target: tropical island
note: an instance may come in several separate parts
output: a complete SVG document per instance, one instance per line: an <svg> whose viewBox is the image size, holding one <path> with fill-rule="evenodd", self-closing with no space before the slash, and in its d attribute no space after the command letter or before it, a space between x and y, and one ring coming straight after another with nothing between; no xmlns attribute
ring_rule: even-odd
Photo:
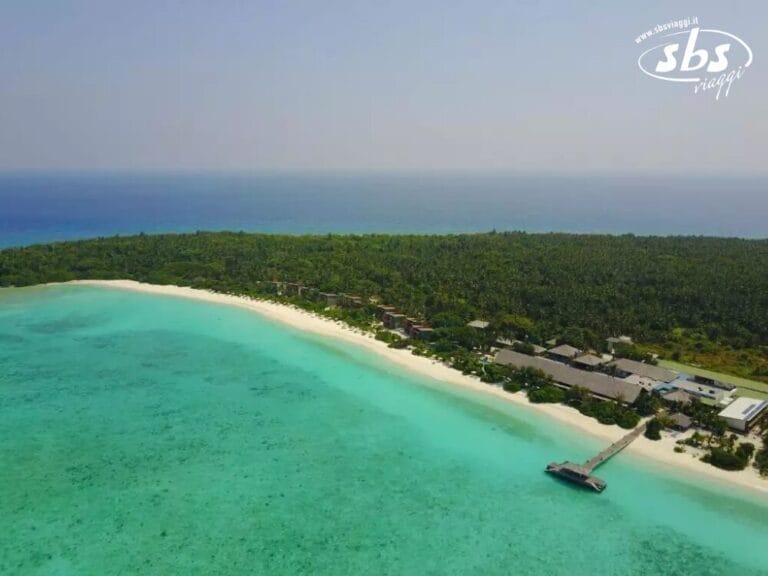
<svg viewBox="0 0 768 576"><path fill-rule="evenodd" d="M78 280L131 280L154 285L179 286L289 304L366 332L396 349L409 349L414 355L429 357L510 394L523 391L532 404L565 404L603 424L633 429L643 420L646 438L659 439L663 430L694 431L676 441L675 452L688 452L719 468L737 471L751 466L768 476L768 435L764 429L768 383L768 241L682 237L651 237L508 233L438 236L428 235L296 236L225 233L116 237L0 250L0 286L24 286Z"/></svg>

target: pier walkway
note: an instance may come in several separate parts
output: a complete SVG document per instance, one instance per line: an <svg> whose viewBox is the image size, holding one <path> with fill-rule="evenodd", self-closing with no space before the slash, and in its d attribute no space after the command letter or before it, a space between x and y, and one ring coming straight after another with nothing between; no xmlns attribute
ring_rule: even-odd
<svg viewBox="0 0 768 576"><path fill-rule="evenodd" d="M608 485L605 481L592 475L593 470L601 464L625 448L645 431L647 423L643 423L583 464L578 464L571 462L551 463L546 467L547 472L567 480L600 492Z"/></svg>
<svg viewBox="0 0 768 576"><path fill-rule="evenodd" d="M606 448L594 457L583 464L584 468L588 469L590 473L598 466L622 450L630 444L639 436L644 433L646 427L646 423L642 423L636 428Z"/></svg>

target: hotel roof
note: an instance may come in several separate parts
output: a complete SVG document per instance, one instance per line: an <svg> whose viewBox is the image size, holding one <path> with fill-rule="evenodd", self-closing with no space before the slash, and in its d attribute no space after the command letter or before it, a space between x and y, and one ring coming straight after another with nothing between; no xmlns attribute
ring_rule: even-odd
<svg viewBox="0 0 768 576"><path fill-rule="evenodd" d="M693 423L692 419L686 415L680 413L676 413L669 416L670 420L677 426L685 429L690 428Z"/></svg>
<svg viewBox="0 0 768 576"><path fill-rule="evenodd" d="M610 362L609 366L614 366L621 371L663 382L670 382L676 379L678 375L676 372L660 367L654 365L623 358Z"/></svg>
<svg viewBox="0 0 768 576"><path fill-rule="evenodd" d="M687 404L691 402L692 396L683 390L676 389L668 393L663 395L663 399L667 401L674 402L679 402L683 404Z"/></svg>
<svg viewBox="0 0 768 576"><path fill-rule="evenodd" d="M626 402L633 403L642 389L638 386L626 382L620 379L595 372L590 372L574 368L549 359L522 354L505 348L496 354L495 363L513 366L518 368L529 367L539 369L552 377L554 381L569 387L576 386L585 388L594 394L602 397L616 399L620 397Z"/></svg>
<svg viewBox="0 0 768 576"><path fill-rule="evenodd" d="M567 344L563 344L561 345L550 349L547 351L551 354L567 358L573 358L581 354L581 350Z"/></svg>
<svg viewBox="0 0 768 576"><path fill-rule="evenodd" d="M592 367L602 365L605 361L601 358L591 354L585 354L574 359L573 362L579 364Z"/></svg>
<svg viewBox="0 0 768 576"><path fill-rule="evenodd" d="M735 400L719 413L719 417L737 420L749 421L760 414L764 410L768 407L768 401L745 397L740 397Z"/></svg>

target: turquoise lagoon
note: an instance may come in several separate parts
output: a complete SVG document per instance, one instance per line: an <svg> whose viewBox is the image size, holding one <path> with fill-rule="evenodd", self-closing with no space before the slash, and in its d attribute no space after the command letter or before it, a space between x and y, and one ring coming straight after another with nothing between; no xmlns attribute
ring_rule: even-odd
<svg viewBox="0 0 768 576"><path fill-rule="evenodd" d="M235 307L94 287L65 286L0 291L0 575L386 574L667 575L768 574L768 507L766 501L719 486L690 483L624 453L600 469L610 486L601 496L570 487L542 473L550 460L585 457L601 445L528 410L464 392L453 391L392 366L364 350L306 335Z"/></svg>

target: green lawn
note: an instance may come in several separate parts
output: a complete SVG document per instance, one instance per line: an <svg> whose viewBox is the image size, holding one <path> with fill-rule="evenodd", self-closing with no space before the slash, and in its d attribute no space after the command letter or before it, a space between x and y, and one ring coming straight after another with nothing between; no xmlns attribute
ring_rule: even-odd
<svg viewBox="0 0 768 576"><path fill-rule="evenodd" d="M737 386L739 390L739 395L752 397L762 399L768 399L768 383L761 382L750 380L736 376L720 373L693 366L687 365L672 361L666 360L659 360L659 366L684 373L701 376L714 379Z"/></svg>

